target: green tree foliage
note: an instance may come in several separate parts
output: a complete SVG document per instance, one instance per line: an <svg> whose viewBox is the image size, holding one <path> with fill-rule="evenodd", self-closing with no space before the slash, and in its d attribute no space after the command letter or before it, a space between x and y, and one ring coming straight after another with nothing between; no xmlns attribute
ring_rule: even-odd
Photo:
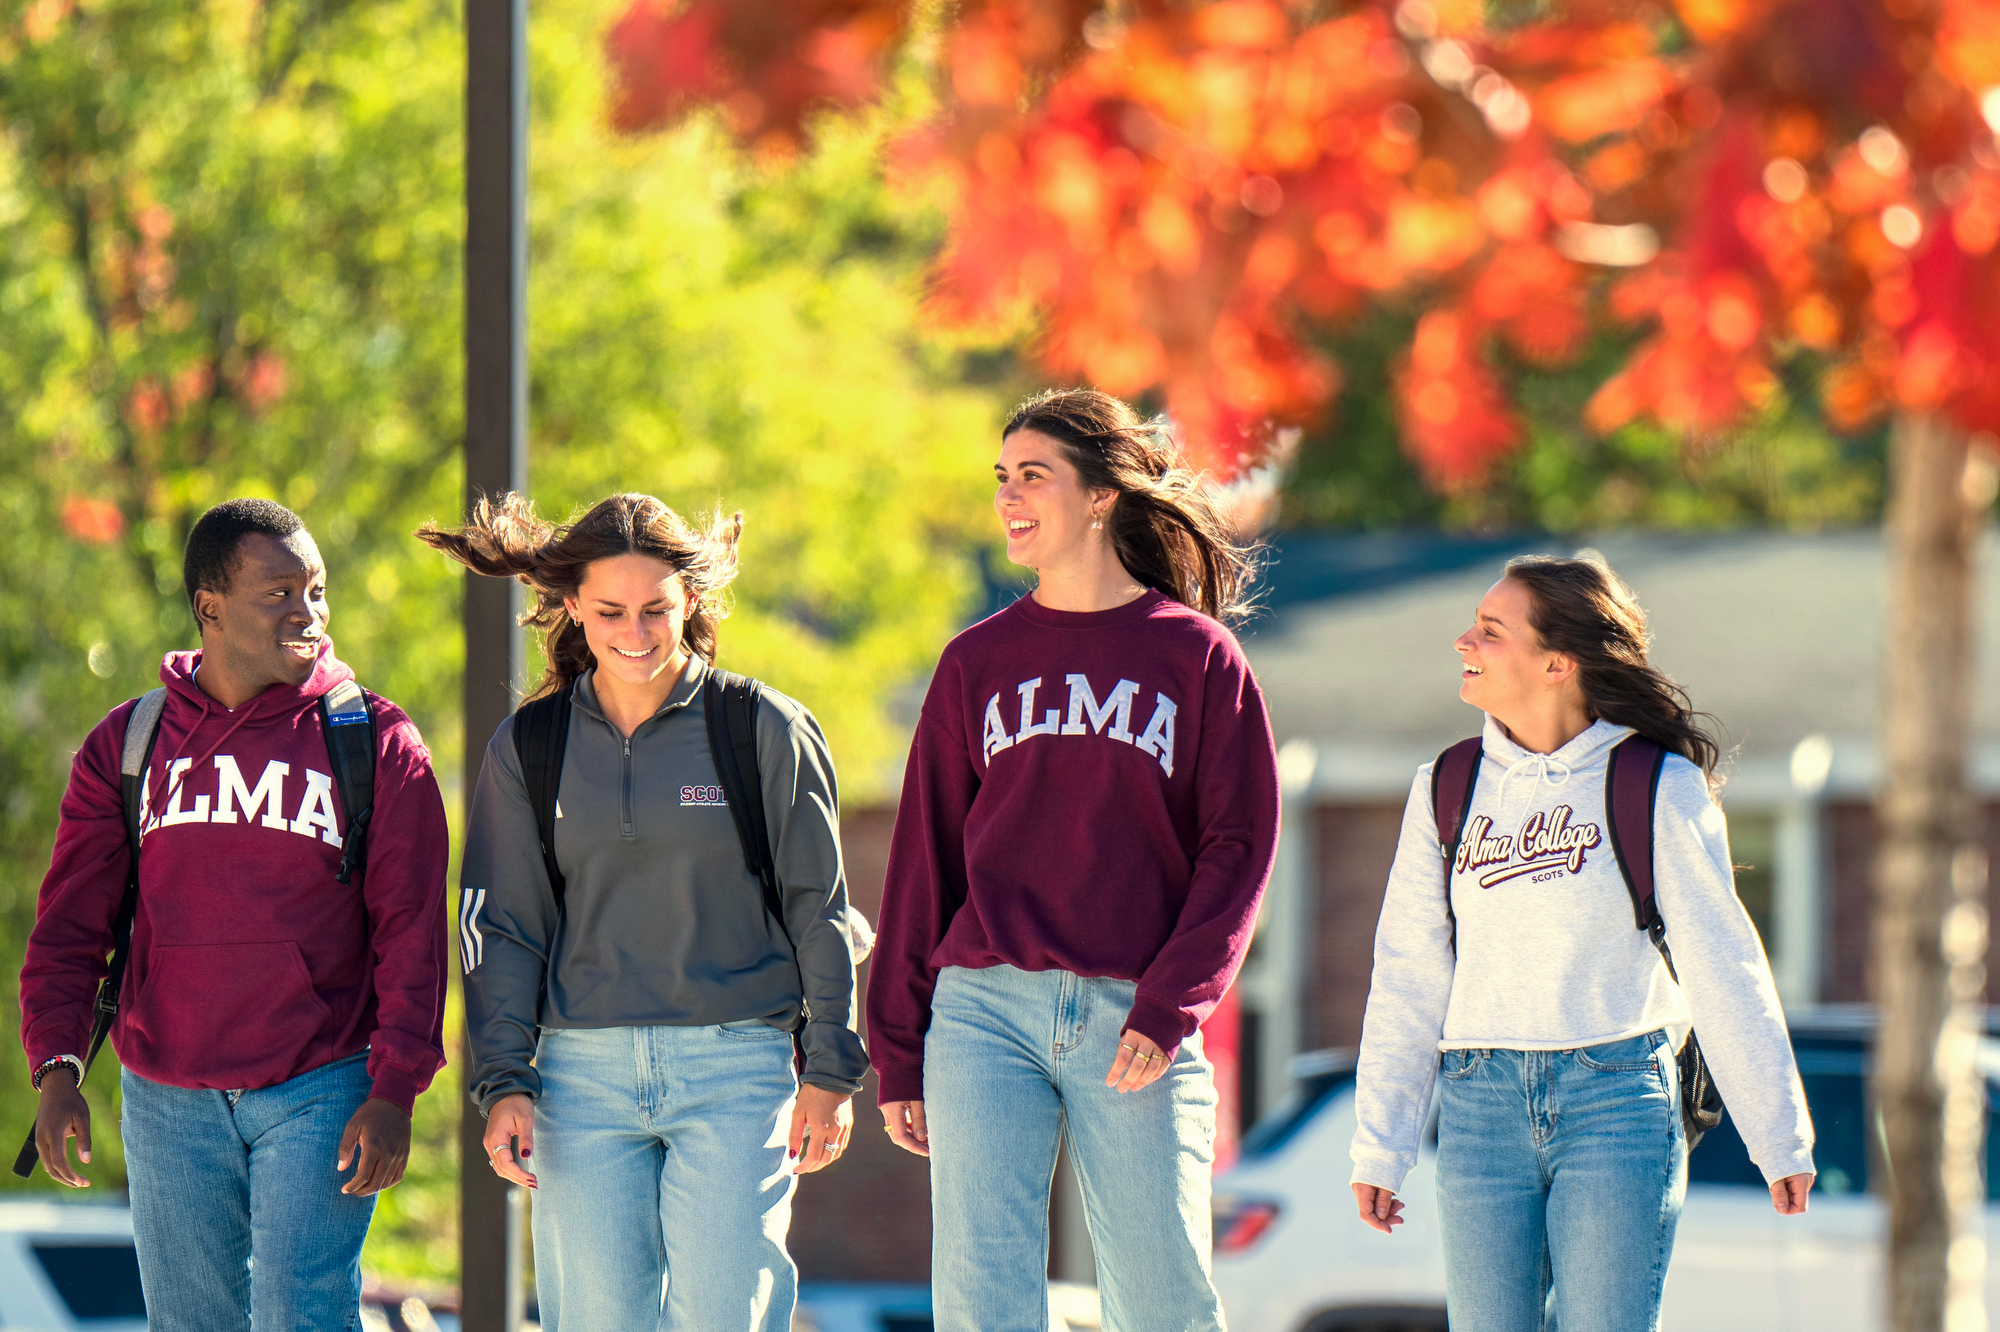
<svg viewBox="0 0 2000 1332"><path fill-rule="evenodd" d="M0 0L0 514L0 764L0 967L16 974L73 749L110 707L152 685L161 651L193 645L179 586L179 551L194 516L221 497L260 493L289 503L309 521L329 562L334 637L364 681L409 709L432 745L455 817L460 793L458 570L408 537L420 521L459 514L462 32L457 6L417 0ZM920 326L922 268L939 235L936 214L883 188L879 124L841 128L809 162L770 171L741 162L704 127L632 142L609 134L598 42L609 4L538 8L533 30L532 379L534 494L558 518L614 489L650 490L684 511L745 510L743 565L723 658L806 701L826 723L852 801L882 790L901 760L891 709L973 607L990 520L986 479L1003 393L964 367L1007 360L939 342ZM419 1101L412 1174L380 1207L366 1263L401 1279L447 1281L456 1275L456 1068ZM92 1078L101 1191L122 1185L111 1059ZM0 1074L0 1129L25 1131L33 1107L18 1066Z"/></svg>
<svg viewBox="0 0 2000 1332"><path fill-rule="evenodd" d="M456 488L459 88L454 13L448 6L105 0L85 4L0 2L0 436L0 563L9 573L0 608L0 749L7 773L0 828L0 965L16 972L72 751L107 709L153 685L161 651L192 645L192 625L179 592L179 548L200 509L231 494L267 494L299 509L318 533L332 569L335 640L369 685L406 704L433 742L453 743L454 658L405 648L451 622L457 584L448 571L414 559L405 533L420 516L453 504ZM109 1057L90 1082L98 1122L96 1184L107 1192L123 1182L114 1105L117 1068ZM0 1124L23 1132L33 1108L17 1066L0 1080Z"/></svg>

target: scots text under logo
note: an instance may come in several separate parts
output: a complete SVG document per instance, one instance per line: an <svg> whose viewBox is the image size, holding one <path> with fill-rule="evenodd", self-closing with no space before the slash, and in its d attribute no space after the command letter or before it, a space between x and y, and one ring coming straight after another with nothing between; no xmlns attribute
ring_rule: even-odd
<svg viewBox="0 0 2000 1332"><path fill-rule="evenodd" d="M1551 811L1536 811L1523 824L1518 837L1491 837L1492 820L1484 815L1470 819L1453 868L1459 873L1496 866L1476 879L1481 888L1491 888L1524 876L1533 876L1532 882L1542 882L1579 872L1586 862L1586 852L1600 844L1603 835L1597 823L1571 825L1573 809L1565 804Z"/></svg>
<svg viewBox="0 0 2000 1332"><path fill-rule="evenodd" d="M718 786L699 786L685 785L680 788L682 806L726 806L727 800L722 788Z"/></svg>

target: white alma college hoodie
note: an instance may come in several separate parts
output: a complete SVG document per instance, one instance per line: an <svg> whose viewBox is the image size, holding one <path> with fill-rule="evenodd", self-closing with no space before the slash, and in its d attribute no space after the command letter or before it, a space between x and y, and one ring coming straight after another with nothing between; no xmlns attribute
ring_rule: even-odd
<svg viewBox="0 0 2000 1332"><path fill-rule="evenodd" d="M1767 1182L1812 1170L1813 1130L1769 967L1754 927L1735 894L1725 820L1694 763L1669 753L1660 781L1655 812L1655 889L1679 983L1641 929L1612 848L1606 808L1607 756L1632 730L1598 721L1551 755L1529 753L1489 716L1483 731L1484 754L1450 884L1456 951L1426 763L1413 784L1378 927L1357 1077L1353 1181L1398 1190L1417 1159L1442 1051L1462 1048L1536 1050L1586 1047L1665 1029L1676 1050L1693 1027L1732 1120Z"/></svg>

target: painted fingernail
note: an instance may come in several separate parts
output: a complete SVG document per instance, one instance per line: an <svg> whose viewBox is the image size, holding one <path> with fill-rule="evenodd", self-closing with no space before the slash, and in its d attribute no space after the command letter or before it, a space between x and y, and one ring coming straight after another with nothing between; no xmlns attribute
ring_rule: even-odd
<svg viewBox="0 0 2000 1332"><path fill-rule="evenodd" d="M520 1153L522 1158L525 1159L532 1156L532 1150L524 1148Z"/></svg>

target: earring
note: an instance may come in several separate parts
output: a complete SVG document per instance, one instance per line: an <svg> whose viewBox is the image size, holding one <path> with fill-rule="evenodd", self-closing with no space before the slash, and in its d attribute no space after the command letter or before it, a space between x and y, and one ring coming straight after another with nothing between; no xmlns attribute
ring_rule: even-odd
<svg viewBox="0 0 2000 1332"><path fill-rule="evenodd" d="M1101 516L1093 516L1092 530L1102 530L1102 525Z"/></svg>

